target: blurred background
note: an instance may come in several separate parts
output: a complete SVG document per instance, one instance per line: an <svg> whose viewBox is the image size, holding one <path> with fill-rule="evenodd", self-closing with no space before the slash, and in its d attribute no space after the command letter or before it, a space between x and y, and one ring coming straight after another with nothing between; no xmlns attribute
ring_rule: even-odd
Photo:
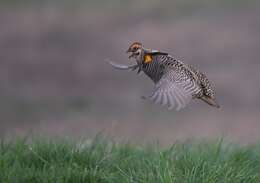
<svg viewBox="0 0 260 183"><path fill-rule="evenodd" d="M2 0L0 6L0 137L7 137L37 135L55 137L59 136L74 137L90 137L100 132L117 139L123 139L138 142L157 140L164 144L170 144L180 139L225 137L236 141L248 143L259 140L260 134L260 84L260 62L259 58L260 44L260 0L176 0L172 1L138 0L112 0L108 1L98 0L44 0L14 0L8 1ZM103 61L107 58L123 64L128 64L132 63L124 52L133 41L141 41L145 47L167 51L179 59L196 67L205 72L216 88L217 98L221 106L220 110L211 107L195 99L187 108L177 112L168 110L150 102L142 100L140 96L149 94L154 85L144 74L138 75L134 72L115 70Z"/></svg>

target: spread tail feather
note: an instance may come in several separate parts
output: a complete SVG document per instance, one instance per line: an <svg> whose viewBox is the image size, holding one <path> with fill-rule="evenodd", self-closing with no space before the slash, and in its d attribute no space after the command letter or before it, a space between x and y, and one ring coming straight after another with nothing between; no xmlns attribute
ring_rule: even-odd
<svg viewBox="0 0 260 183"><path fill-rule="evenodd" d="M208 104L217 108L220 108L220 106L215 99L204 95L204 96L201 97L202 100Z"/></svg>

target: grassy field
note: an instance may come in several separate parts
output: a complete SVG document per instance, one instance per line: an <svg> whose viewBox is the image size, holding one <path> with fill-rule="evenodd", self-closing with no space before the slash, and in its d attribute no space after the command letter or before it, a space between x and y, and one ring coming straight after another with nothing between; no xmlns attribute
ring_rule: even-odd
<svg viewBox="0 0 260 183"><path fill-rule="evenodd" d="M171 147L161 148L157 143L144 146L134 145L127 143L115 143L111 141L102 140L105 138L97 138L94 140L82 140L79 142L68 140L33 140L29 142L22 140L2 141L0 148L0 183L34 183L39 182L64 183L71 182L75 183L84 182L90 183L99 182L124 183L122 182L173 183L211 183L215 182L226 183L245 183L260 182L260 150L259 146L241 146L224 142L221 140L213 142L195 142L175 143Z"/></svg>

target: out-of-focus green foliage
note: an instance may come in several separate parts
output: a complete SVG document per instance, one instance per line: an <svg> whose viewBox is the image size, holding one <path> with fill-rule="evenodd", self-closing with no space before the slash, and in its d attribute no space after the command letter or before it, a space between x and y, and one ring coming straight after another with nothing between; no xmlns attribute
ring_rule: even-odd
<svg viewBox="0 0 260 183"><path fill-rule="evenodd" d="M49 141L43 140L34 140L28 144L23 140L17 140L9 142L2 141L0 145L0 182L10 183L19 182L33 183L54 182L60 182L64 183L71 182L75 183L86 182L92 183L99 182L123 183L126 182L159 183L177 183L181 182L198 183L215 183L219 182L226 183L240 183L245 182L256 183L260 181L260 174L259 147L242 147L235 145L225 143L221 140L217 142L198 143L194 142L181 143L177 143L166 149L161 149L157 145L144 147L127 144L118 144L110 142L97 138L95 141L87 140L75 142L71 142L64 140Z"/></svg>

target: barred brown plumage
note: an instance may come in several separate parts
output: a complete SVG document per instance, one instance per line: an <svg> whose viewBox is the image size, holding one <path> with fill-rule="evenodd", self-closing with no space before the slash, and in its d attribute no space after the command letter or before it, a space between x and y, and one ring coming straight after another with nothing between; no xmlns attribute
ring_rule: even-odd
<svg viewBox="0 0 260 183"><path fill-rule="evenodd" d="M201 72L190 65L187 65L167 53L155 50L149 49L144 48L141 43L135 42L129 48L127 52L132 54L128 58L134 57L137 65L125 66L119 65L112 62L108 62L117 69L130 69L134 70L138 68L139 72L142 71L156 84L153 91L149 98L156 103L159 103L163 105L168 105L168 109L174 109L179 110L187 105L192 99L197 98L202 100L210 105L218 108L220 107L217 103L215 97L215 93L211 83L206 76L206 75Z"/></svg>

